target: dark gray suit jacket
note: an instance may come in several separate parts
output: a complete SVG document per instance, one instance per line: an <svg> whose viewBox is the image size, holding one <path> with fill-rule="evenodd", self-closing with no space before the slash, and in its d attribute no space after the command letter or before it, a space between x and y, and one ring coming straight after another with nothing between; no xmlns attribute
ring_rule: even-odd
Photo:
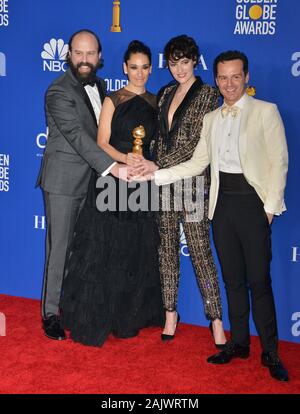
<svg viewBox="0 0 300 414"><path fill-rule="evenodd" d="M96 142L97 134L97 124L92 106L83 86L78 81L69 69L51 84L46 94L46 114L49 133L37 184L46 191L56 194L75 196L86 195L92 168L100 175L115 161L97 146ZM105 95L105 82L97 77L97 84L102 102Z"/></svg>

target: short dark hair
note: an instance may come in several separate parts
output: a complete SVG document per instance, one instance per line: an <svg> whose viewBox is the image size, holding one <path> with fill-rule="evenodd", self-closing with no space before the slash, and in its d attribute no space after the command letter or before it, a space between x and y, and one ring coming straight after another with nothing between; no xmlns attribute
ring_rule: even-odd
<svg viewBox="0 0 300 414"><path fill-rule="evenodd" d="M213 66L214 76L215 79L217 76L217 67L218 63L223 62L235 60L241 60L243 64L243 69L245 76L248 74L248 59L246 55L242 52L235 50L228 50L230 51L222 52L215 58Z"/></svg>
<svg viewBox="0 0 300 414"><path fill-rule="evenodd" d="M99 54L102 50L102 46L99 38L92 30L86 29L82 29L78 31L77 31L71 35L71 36L68 43L69 49L70 52L72 49L72 44L74 37L78 35L79 34L84 33L88 33L94 36L97 42L98 46L98 52Z"/></svg>
<svg viewBox="0 0 300 414"><path fill-rule="evenodd" d="M152 60L152 56L150 48L142 42L138 40L134 40L130 42L124 55L124 63L128 63L127 62L130 58L132 54L141 53L147 56L149 60L149 61L151 65Z"/></svg>
<svg viewBox="0 0 300 414"><path fill-rule="evenodd" d="M197 64L199 60L200 54L199 48L194 39L184 34L174 37L168 41L164 48L164 57L166 61L172 60L173 61L177 61L182 58L186 58L191 59L197 63L194 64Z"/></svg>

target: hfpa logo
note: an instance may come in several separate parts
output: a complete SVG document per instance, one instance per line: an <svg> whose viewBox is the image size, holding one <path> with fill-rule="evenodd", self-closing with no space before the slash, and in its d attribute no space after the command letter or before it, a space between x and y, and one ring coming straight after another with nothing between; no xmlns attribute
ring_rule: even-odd
<svg viewBox="0 0 300 414"><path fill-rule="evenodd" d="M6 76L6 57L4 53L0 52L0 76Z"/></svg>
<svg viewBox="0 0 300 414"><path fill-rule="evenodd" d="M198 64L195 69L196 71L199 67L200 70L208 71L208 67L204 56L202 55L200 55L198 62ZM164 54L163 53L159 53L158 56L158 67L159 69L163 69L167 67L167 63L164 58Z"/></svg>
<svg viewBox="0 0 300 414"><path fill-rule="evenodd" d="M56 40L54 38L49 41L49 43L45 43L43 47L44 49L41 54L41 56L43 59L43 70L47 71L55 72L66 71L66 64L65 60L68 52L68 45L63 43L65 42L61 39Z"/></svg>

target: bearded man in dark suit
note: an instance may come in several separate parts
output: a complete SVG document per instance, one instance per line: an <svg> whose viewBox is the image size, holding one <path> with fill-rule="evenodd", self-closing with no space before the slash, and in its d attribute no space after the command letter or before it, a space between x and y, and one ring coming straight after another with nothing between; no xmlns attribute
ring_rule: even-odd
<svg viewBox="0 0 300 414"><path fill-rule="evenodd" d="M69 42L69 50L67 60L69 67L66 72L52 83L46 92L46 114L49 134L41 168L37 183L43 190L47 223L46 252L42 299L42 321L46 336L52 339L61 340L66 338L64 330L60 328L59 313L59 304L64 273L65 261L68 254L76 220L87 193L92 169L102 176L109 172L118 177L119 172L119 165L97 145L96 140L99 115L105 95L105 82L96 76L96 72L100 65L102 47L96 34L89 30L84 29L77 32L72 35Z"/></svg>

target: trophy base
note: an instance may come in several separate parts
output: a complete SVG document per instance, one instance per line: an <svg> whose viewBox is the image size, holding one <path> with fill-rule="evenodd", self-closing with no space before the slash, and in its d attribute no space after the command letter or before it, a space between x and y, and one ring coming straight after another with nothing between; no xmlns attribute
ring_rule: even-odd
<svg viewBox="0 0 300 414"><path fill-rule="evenodd" d="M111 27L110 31L113 32L122 32L122 30L120 26L111 26Z"/></svg>

